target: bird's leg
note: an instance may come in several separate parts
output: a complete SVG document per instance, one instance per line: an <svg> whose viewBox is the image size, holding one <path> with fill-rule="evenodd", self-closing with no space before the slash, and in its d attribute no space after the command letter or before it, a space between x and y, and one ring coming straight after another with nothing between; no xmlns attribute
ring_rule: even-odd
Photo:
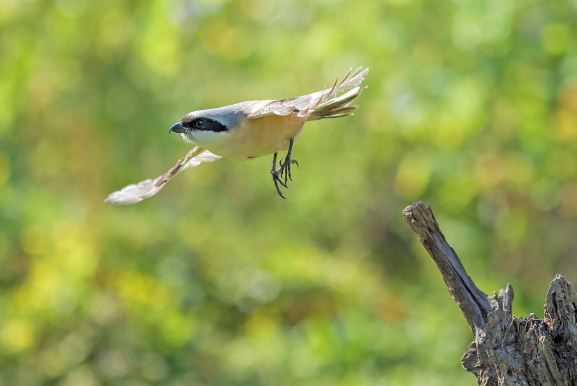
<svg viewBox="0 0 577 386"><path fill-rule="evenodd" d="M277 170L277 155L276 151L273 155L273 159L271 173L275 187L276 190L278 194L281 198L285 199L285 197L282 192L280 187L279 184L284 187L286 188L288 187L286 183L282 180L281 175L282 177L282 164L278 165L281 167Z"/></svg>
<svg viewBox="0 0 577 386"><path fill-rule="evenodd" d="M291 168L293 164L299 166L298 161L292 159L292 151L294 143L294 138L290 138L287 153L283 160L278 162L278 169L277 166L277 153L273 153L273 159L271 173L276 190L280 197L284 199L285 197L280 187L288 188L288 182L292 181L292 177Z"/></svg>
<svg viewBox="0 0 577 386"><path fill-rule="evenodd" d="M293 164L299 166L298 160L292 160L292 153L294 142L294 138L290 138L288 149L284 159L280 163L281 178L283 176L285 185L287 184L289 180L292 181L292 177L291 168Z"/></svg>

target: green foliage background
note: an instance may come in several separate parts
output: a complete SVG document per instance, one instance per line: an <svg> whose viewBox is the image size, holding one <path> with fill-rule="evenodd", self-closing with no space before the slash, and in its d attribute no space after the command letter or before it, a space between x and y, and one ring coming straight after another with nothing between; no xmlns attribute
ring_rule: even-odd
<svg viewBox="0 0 577 386"><path fill-rule="evenodd" d="M473 385L475 380L458 366L471 335L436 271L402 221L400 209L418 198L431 203L469 271L485 291L493 291L511 282L516 290L516 313L541 312L545 288L556 271L576 281L577 212L577 1L277 0L176 0L172 1L0 0L0 386L125 386L174 386ZM301 163L286 201L276 198L269 175L270 157L244 162L220 161L180 175L158 197L133 207L107 207L102 200L110 191L162 172L187 150L187 145L167 133L168 126L186 112L250 99L294 96L330 85L337 76L358 65L368 65L372 70L356 117L312 123L298 139L295 156Z"/></svg>

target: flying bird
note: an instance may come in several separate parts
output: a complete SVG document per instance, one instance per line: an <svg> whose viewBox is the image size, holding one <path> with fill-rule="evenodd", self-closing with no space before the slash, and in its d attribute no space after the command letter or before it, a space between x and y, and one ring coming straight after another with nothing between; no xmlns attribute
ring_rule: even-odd
<svg viewBox="0 0 577 386"><path fill-rule="evenodd" d="M280 197L285 198L283 191L292 179L292 166L300 164L292 157L295 139L301 132L306 122L328 118L337 118L350 115L357 107L351 104L359 94L364 80L368 72L367 67L348 72L341 80L335 81L332 87L320 91L289 99L247 101L223 107L190 112L170 127L169 132L178 134L187 142L196 145L169 170L155 179L148 179L136 184L129 185L118 191L111 193L105 201L112 204L134 204L155 195L177 174L183 170L222 158L251 159L272 153L272 167L270 171L276 191ZM277 154L282 151L287 151L281 160Z"/></svg>

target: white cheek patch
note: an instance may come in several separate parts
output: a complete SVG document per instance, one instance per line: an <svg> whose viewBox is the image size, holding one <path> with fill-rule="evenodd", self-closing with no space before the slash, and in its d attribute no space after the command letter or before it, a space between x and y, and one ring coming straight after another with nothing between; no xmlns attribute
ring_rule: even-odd
<svg viewBox="0 0 577 386"><path fill-rule="evenodd" d="M202 131L195 130L191 135L195 143L200 144L212 144L220 142L225 139L229 136L229 132Z"/></svg>

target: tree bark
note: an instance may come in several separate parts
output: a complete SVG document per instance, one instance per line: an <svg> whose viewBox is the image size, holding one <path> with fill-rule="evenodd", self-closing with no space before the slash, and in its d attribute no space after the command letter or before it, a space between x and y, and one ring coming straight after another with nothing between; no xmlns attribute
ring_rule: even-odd
<svg viewBox="0 0 577 386"><path fill-rule="evenodd" d="M562 275L557 275L550 284L545 305L544 320L538 319L532 314L524 318L512 317L513 288L509 285L495 294L488 296L480 290L466 272L459 258L442 233L431 209L423 203L419 202L406 207L403 212L406 220L438 267L451 294L475 334L475 338L462 359L462 364L466 370L474 374L480 386L536 386L544 385L577 386L577 297L571 284Z"/></svg>

